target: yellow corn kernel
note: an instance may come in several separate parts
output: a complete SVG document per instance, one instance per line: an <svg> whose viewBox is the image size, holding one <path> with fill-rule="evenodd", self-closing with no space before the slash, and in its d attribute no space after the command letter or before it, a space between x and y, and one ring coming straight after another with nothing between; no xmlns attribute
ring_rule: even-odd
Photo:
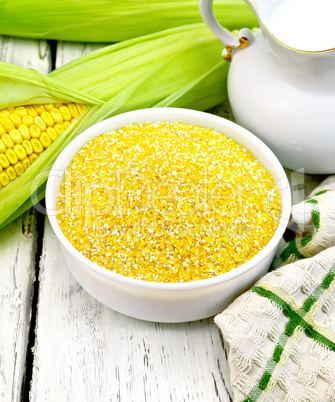
<svg viewBox="0 0 335 402"><path fill-rule="evenodd" d="M5 154L0 154L0 163L3 168L5 168L9 167L10 164Z"/></svg>
<svg viewBox="0 0 335 402"><path fill-rule="evenodd" d="M8 117L10 114L10 112L6 109L2 110L0 112L0 117Z"/></svg>
<svg viewBox="0 0 335 402"><path fill-rule="evenodd" d="M34 108L33 106L29 106L27 107L28 115L34 117L38 116L38 114Z"/></svg>
<svg viewBox="0 0 335 402"><path fill-rule="evenodd" d="M46 132L52 141L53 141L58 137L57 132L53 129L55 128L49 127L46 130ZM65 123L64 124L65 126Z"/></svg>
<svg viewBox="0 0 335 402"><path fill-rule="evenodd" d="M76 117L79 113L77 108L75 104L73 103L69 103L67 106L70 112L72 117Z"/></svg>
<svg viewBox="0 0 335 402"><path fill-rule="evenodd" d="M27 153L24 147L20 144L14 146L14 152L16 153L17 157L19 160L23 160L27 157Z"/></svg>
<svg viewBox="0 0 335 402"><path fill-rule="evenodd" d="M30 167L31 163L30 162L29 157L25 158L22 162L22 163L24 170L26 170Z"/></svg>
<svg viewBox="0 0 335 402"><path fill-rule="evenodd" d="M6 133L6 131L3 125L0 123L0 135L2 135Z"/></svg>
<svg viewBox="0 0 335 402"><path fill-rule="evenodd" d="M34 160L35 162L36 160L38 157L39 156L35 153L34 153L30 155L29 158L31 164L33 164Z"/></svg>
<svg viewBox="0 0 335 402"><path fill-rule="evenodd" d="M22 118L25 116L29 115L28 114L26 107L16 107L15 110L15 114L16 114Z"/></svg>
<svg viewBox="0 0 335 402"><path fill-rule="evenodd" d="M20 130L14 129L12 130L11 130L9 134L11 138L15 145L16 144L22 143L23 139L19 131Z"/></svg>
<svg viewBox="0 0 335 402"><path fill-rule="evenodd" d="M43 147L41 143L38 139L34 138L31 140L31 144L33 149L35 153L39 153L43 151Z"/></svg>
<svg viewBox="0 0 335 402"><path fill-rule="evenodd" d="M30 132L28 127L23 124L21 125L20 125L18 129L19 129L20 133L24 140L29 140L31 137ZM28 116L26 117L30 117L32 116Z"/></svg>
<svg viewBox="0 0 335 402"><path fill-rule="evenodd" d="M25 115L22 119L22 123L27 126L29 127L30 126L34 123L34 118L32 116L28 115L26 117Z"/></svg>
<svg viewBox="0 0 335 402"><path fill-rule="evenodd" d="M16 154L13 149L7 149L5 153L6 156L9 161L12 165L18 162L18 158Z"/></svg>
<svg viewBox="0 0 335 402"><path fill-rule="evenodd" d="M13 123L16 126L14 127L18 127L21 123L21 117L18 115L14 113L12 113L9 117L9 118Z"/></svg>
<svg viewBox="0 0 335 402"><path fill-rule="evenodd" d="M0 182L2 186L7 186L9 184L10 180L7 174L5 173L7 172L1 172L0 175Z"/></svg>
<svg viewBox="0 0 335 402"><path fill-rule="evenodd" d="M60 108L59 106L59 111L60 111L62 115L64 120L66 121L70 121L72 117L70 112L67 106L61 106Z"/></svg>
<svg viewBox="0 0 335 402"><path fill-rule="evenodd" d="M60 110L55 108L50 111L51 116L53 119L55 123L63 123L63 117L60 111L58 111Z"/></svg>
<svg viewBox="0 0 335 402"><path fill-rule="evenodd" d="M54 104L45 104L44 106L47 111L49 111L54 108Z"/></svg>
<svg viewBox="0 0 335 402"><path fill-rule="evenodd" d="M7 174L10 180L13 181L17 176L17 175L13 167L11 166L6 169L5 170L5 171Z"/></svg>
<svg viewBox="0 0 335 402"><path fill-rule="evenodd" d="M25 170L21 162L18 162L18 163L14 165L15 173L16 171L17 176L21 176L24 172Z"/></svg>
<svg viewBox="0 0 335 402"><path fill-rule="evenodd" d="M25 148L27 155L31 155L33 153L33 149L30 141L26 140L24 140L22 144L23 147Z"/></svg>
<svg viewBox="0 0 335 402"><path fill-rule="evenodd" d="M54 125L54 121L52 117L51 118L51 114L47 111L46 111L41 114L41 117L46 125L46 126L51 127Z"/></svg>
<svg viewBox="0 0 335 402"><path fill-rule="evenodd" d="M7 148L4 143L3 140L0 139L0 154L4 153L5 152Z"/></svg>
<svg viewBox="0 0 335 402"><path fill-rule="evenodd" d="M19 125L19 129L21 132L21 128L24 127L27 129L33 124L34 124L34 118L31 116L24 116L22 119L22 123L20 127ZM22 135L22 132L21 133Z"/></svg>
<svg viewBox="0 0 335 402"><path fill-rule="evenodd" d="M71 122L67 121L66 120L63 124L65 129L67 129L71 124Z"/></svg>
<svg viewBox="0 0 335 402"><path fill-rule="evenodd" d="M62 106L64 104L60 103L55 103L54 106L56 108L58 108Z"/></svg>
<svg viewBox="0 0 335 402"><path fill-rule="evenodd" d="M52 142L50 138L47 134L46 132L43 132L40 137L39 139L45 149L46 148L49 146L50 146L51 142Z"/></svg>
<svg viewBox="0 0 335 402"><path fill-rule="evenodd" d="M54 128L58 135L59 137L65 130L65 128L63 124L55 124Z"/></svg>
<svg viewBox="0 0 335 402"><path fill-rule="evenodd" d="M77 108L79 113L81 113L86 109L86 105L82 104L79 104L77 103L75 104Z"/></svg>
<svg viewBox="0 0 335 402"><path fill-rule="evenodd" d="M35 105L33 106L38 115L39 115L44 111L46 110L44 106L42 105Z"/></svg>
<svg viewBox="0 0 335 402"><path fill-rule="evenodd" d="M3 125L7 132L7 133L11 132L9 131L16 128L15 127L12 121L7 117L3 117L1 120L2 125Z"/></svg>
<svg viewBox="0 0 335 402"><path fill-rule="evenodd" d="M14 143L12 139L9 134L5 134L1 137L2 139L2 140L7 148L12 148L14 147Z"/></svg>
<svg viewBox="0 0 335 402"><path fill-rule="evenodd" d="M35 124L30 127L30 133L32 138L39 138L41 133L41 131L39 127Z"/></svg>
<svg viewBox="0 0 335 402"><path fill-rule="evenodd" d="M46 129L46 125L42 118L40 116L36 116L34 120L36 125L42 130L40 131L44 131Z"/></svg>

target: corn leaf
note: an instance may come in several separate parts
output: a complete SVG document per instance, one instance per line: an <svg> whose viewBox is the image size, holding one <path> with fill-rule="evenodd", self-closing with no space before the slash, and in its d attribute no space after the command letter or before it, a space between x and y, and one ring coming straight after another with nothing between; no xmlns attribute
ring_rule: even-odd
<svg viewBox="0 0 335 402"><path fill-rule="evenodd" d="M35 70L26 68L5 62L0 62L0 110L8 107L29 104L55 103L65 101L82 103L92 105L100 105L105 102L79 90L67 83L65 84L60 81L57 81L40 73Z"/></svg>
<svg viewBox="0 0 335 402"><path fill-rule="evenodd" d="M222 45L212 34L204 24L197 24L184 27L180 27L118 44L114 44L73 61L65 66L52 72L48 76L101 99L107 101L149 71L159 68L165 61L170 60L169 64L165 69L166 78L155 79L161 86L153 88L156 94L160 93L167 87L171 88L172 84L179 89L181 80L190 82L201 73L207 71L221 60Z"/></svg>
<svg viewBox="0 0 335 402"><path fill-rule="evenodd" d="M219 104L228 99L227 88L227 81L225 80L220 81L217 77L226 77L228 72L229 65L226 62L222 61L210 70L189 84L173 93L160 102L154 105L154 107L180 107L198 110L207 110Z"/></svg>
<svg viewBox="0 0 335 402"><path fill-rule="evenodd" d="M0 5L0 34L31 38L87 42L116 42L183 25L198 23L202 21L198 6L198 0L94 0L56 0L1 0ZM214 5L215 14L222 25L229 29L258 26L258 22L249 6L242 0L215 0Z"/></svg>

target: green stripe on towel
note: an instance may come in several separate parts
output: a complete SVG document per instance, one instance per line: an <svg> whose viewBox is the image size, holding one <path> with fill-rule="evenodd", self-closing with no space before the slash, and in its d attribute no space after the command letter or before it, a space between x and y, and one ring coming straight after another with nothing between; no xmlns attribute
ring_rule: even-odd
<svg viewBox="0 0 335 402"><path fill-rule="evenodd" d="M267 298L278 306L283 310L284 315L290 318L284 331L280 336L272 357L268 361L265 368L264 373L259 382L250 392L248 396L243 402L255 402L266 388L268 385L275 369L280 360L281 356L288 341L298 326L302 328L307 336L312 338L324 345L331 350L335 352L335 343L322 335L303 319L304 315L309 312L311 308L318 300L324 292L328 289L335 278L335 263L328 272L320 286L319 284L305 301L302 308L296 311L284 300L272 292L260 286L256 286L251 289L251 291L256 293L263 297Z"/></svg>
<svg viewBox="0 0 335 402"><path fill-rule="evenodd" d="M320 213L318 203L318 201L314 199L309 199L306 201L312 205L312 216L314 227L314 232L312 236L310 235L303 237L301 240L297 241L296 237L289 241L288 245L284 249L277 258L275 258L270 267L269 271L272 271L276 269L286 262L291 256L295 256L297 260L306 258L302 253L302 249L308 245L313 238L314 235L316 234L320 227ZM325 192L329 190L324 190Z"/></svg>

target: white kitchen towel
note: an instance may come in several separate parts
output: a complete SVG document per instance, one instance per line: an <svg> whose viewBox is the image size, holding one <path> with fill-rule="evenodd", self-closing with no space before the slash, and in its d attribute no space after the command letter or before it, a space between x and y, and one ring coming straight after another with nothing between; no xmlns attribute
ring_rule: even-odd
<svg viewBox="0 0 335 402"><path fill-rule="evenodd" d="M326 180L303 202L294 206L292 212L292 221L298 229L294 234L276 259L273 268L283 265L264 276L254 287L234 301L224 312L214 318L229 346L229 360L234 400L252 402L257 401L318 402L335 401L335 235L335 175Z"/></svg>

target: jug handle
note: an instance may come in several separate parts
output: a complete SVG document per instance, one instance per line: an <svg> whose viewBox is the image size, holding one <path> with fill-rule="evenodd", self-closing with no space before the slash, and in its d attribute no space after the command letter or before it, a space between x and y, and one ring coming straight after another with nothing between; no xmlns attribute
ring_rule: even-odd
<svg viewBox="0 0 335 402"><path fill-rule="evenodd" d="M212 32L221 42L225 46L226 50L223 55L224 59L230 62L232 58L232 49L244 48L248 45L249 41L247 31L251 33L248 29L243 29L239 32L239 36L237 37L232 34L227 30L221 26L214 15L213 8L213 0L199 0L199 6L200 12L204 21Z"/></svg>

